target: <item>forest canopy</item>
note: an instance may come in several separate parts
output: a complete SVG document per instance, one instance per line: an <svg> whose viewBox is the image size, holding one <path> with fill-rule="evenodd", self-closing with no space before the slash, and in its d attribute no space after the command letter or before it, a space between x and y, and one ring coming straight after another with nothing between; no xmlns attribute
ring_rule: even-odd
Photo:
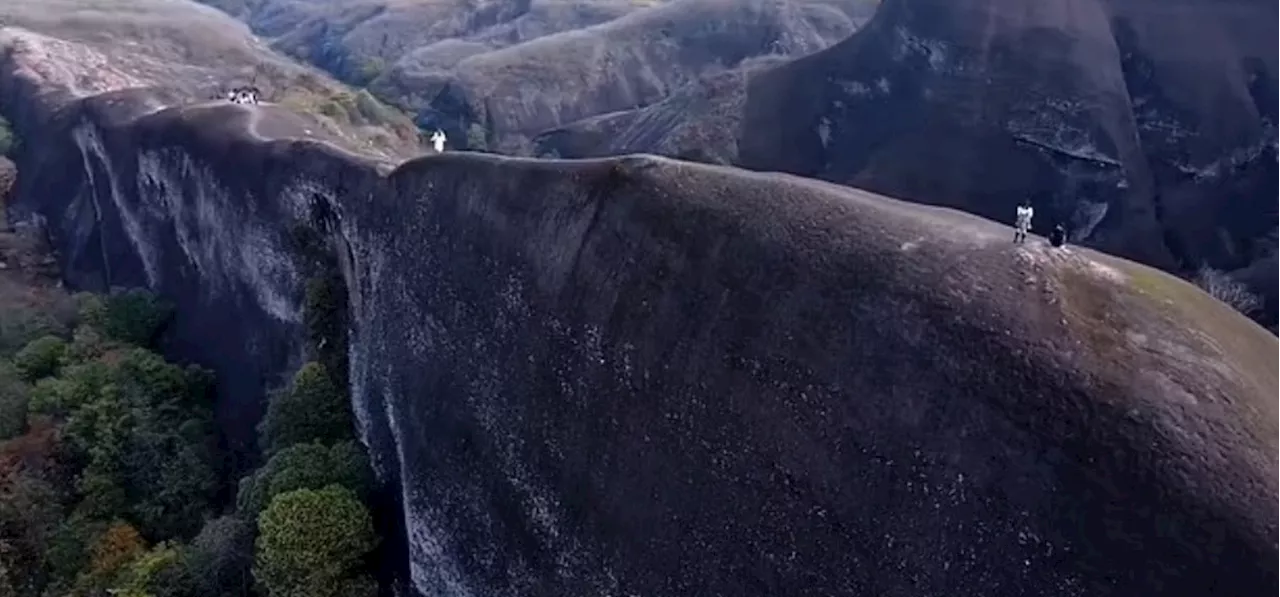
<svg viewBox="0 0 1280 597"><path fill-rule="evenodd" d="M355 441L349 396L320 362L306 363L286 386L273 392L258 433L266 464L237 481L232 475L212 416L217 379L204 368L167 362L156 350L173 310L164 300L136 289L106 296L78 295L76 316L67 324L20 327L21 337L4 337L0 345L18 347L0 352L0 597L87 597L111 594L132 597L267 597L378 594L368 557L380 544L367 503L375 482L363 447Z"/></svg>

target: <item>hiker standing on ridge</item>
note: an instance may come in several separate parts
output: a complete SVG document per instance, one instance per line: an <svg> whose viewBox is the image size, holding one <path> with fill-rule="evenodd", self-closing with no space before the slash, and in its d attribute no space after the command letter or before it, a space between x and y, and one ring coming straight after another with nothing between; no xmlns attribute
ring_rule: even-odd
<svg viewBox="0 0 1280 597"><path fill-rule="evenodd" d="M1031 225L1031 221L1034 215L1034 211L1032 207L1029 199L1024 199L1021 204L1017 206L1016 211L1014 243L1020 243L1024 242Z"/></svg>
<svg viewBox="0 0 1280 597"><path fill-rule="evenodd" d="M431 137L430 140L435 151L439 153L444 151L446 137L443 131L437 129Z"/></svg>

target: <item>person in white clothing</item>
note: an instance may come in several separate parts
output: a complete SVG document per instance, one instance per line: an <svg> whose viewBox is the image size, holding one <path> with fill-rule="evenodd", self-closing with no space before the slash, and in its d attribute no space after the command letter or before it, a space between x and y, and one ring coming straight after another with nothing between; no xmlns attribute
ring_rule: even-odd
<svg viewBox="0 0 1280 597"><path fill-rule="evenodd" d="M1021 243L1025 241L1028 232L1031 226L1031 221L1034 215L1034 211L1029 200L1024 200L1016 209L1015 229L1014 242Z"/></svg>
<svg viewBox="0 0 1280 597"><path fill-rule="evenodd" d="M446 140L446 136L441 130L437 129L430 138L430 140L436 152L443 152Z"/></svg>

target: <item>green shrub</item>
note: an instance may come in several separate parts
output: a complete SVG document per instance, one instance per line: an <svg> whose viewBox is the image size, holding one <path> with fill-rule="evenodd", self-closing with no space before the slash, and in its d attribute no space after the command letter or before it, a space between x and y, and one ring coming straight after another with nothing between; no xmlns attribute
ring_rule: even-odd
<svg viewBox="0 0 1280 597"><path fill-rule="evenodd" d="M304 304L304 317L309 337L309 344L318 361L336 385L345 388L348 384L346 323L347 311L347 297L343 279L336 271L331 270L322 275L308 279Z"/></svg>
<svg viewBox="0 0 1280 597"><path fill-rule="evenodd" d="M361 89L354 95L354 103L355 111L364 122L371 125L388 125L394 123L400 115L396 110L381 102L366 90Z"/></svg>
<svg viewBox="0 0 1280 597"><path fill-rule="evenodd" d="M105 385L110 383L110 369L104 364L96 361L80 364L70 365L63 368L60 376L56 378L47 378L39 380L32 389L29 407L30 413L62 417L67 417L80 407L98 399Z"/></svg>
<svg viewBox="0 0 1280 597"><path fill-rule="evenodd" d="M174 578L171 574L182 566L181 553L178 547L166 542L162 542L135 556L123 567L107 590L107 594L119 597L154 597L171 587Z"/></svg>
<svg viewBox="0 0 1280 597"><path fill-rule="evenodd" d="M101 533L106 530L108 523L94 520L80 512L75 512L57 528L51 537L46 557L47 564L53 577L68 583L88 566L90 557L90 546Z"/></svg>
<svg viewBox="0 0 1280 597"><path fill-rule="evenodd" d="M39 381L31 388L27 408L29 414L34 414L64 417L70 412L70 390L69 385L66 381L56 378L47 378Z"/></svg>
<svg viewBox="0 0 1280 597"><path fill-rule="evenodd" d="M18 139L13 131L9 121L0 115L0 155L11 156L15 154L19 148L20 144Z"/></svg>
<svg viewBox="0 0 1280 597"><path fill-rule="evenodd" d="M16 367L7 362L0 362L0 441L21 435L25 430L30 398L31 387L23 380Z"/></svg>
<svg viewBox="0 0 1280 597"><path fill-rule="evenodd" d="M84 325L77 328L73 333L71 341L68 345L64 360L67 365L82 364L96 359L102 356L109 350L117 345L105 337L101 331L91 326Z"/></svg>
<svg viewBox="0 0 1280 597"><path fill-rule="evenodd" d="M62 365L63 359L67 351L67 343L61 338L51 335L46 335L31 342L14 356L14 365L26 381L33 382L43 378L57 375Z"/></svg>
<svg viewBox="0 0 1280 597"><path fill-rule="evenodd" d="M381 57L370 57L362 61L354 74L357 82L362 85L366 85L381 75L386 69L386 63Z"/></svg>
<svg viewBox="0 0 1280 597"><path fill-rule="evenodd" d="M347 396L331 379L320 363L311 362L304 365L295 375L289 387L272 396L265 414L258 427L260 446L265 454L269 456L291 445L308 442L336 443L353 437L353 421Z"/></svg>
<svg viewBox="0 0 1280 597"><path fill-rule="evenodd" d="M351 490L360 498L367 497L373 485L373 476L364 448L352 440L327 447L319 443L305 443L292 445L279 451L262 467L249 476L242 479L237 497L237 512L247 518L256 517L276 495L300 489L317 489L336 484Z"/></svg>
<svg viewBox="0 0 1280 597"><path fill-rule="evenodd" d="M253 559L254 528L251 524L235 516L223 516L208 521L191 543L185 559L186 579L192 586L191 594L197 596L248 595L248 582Z"/></svg>
<svg viewBox="0 0 1280 597"><path fill-rule="evenodd" d="M94 300L86 300L81 306L81 316L87 324L96 327L110 339L142 347L150 347L162 328L166 324L173 312L172 306L147 291L140 289L131 289L107 297L100 306Z"/></svg>
<svg viewBox="0 0 1280 597"><path fill-rule="evenodd" d="M264 511L258 522L259 535L255 544L254 577L270 597L352 597L364 594L373 586L369 578L360 573L364 558L378 543L370 514L351 491L335 484L319 490L302 489L277 495Z"/></svg>
<svg viewBox="0 0 1280 597"><path fill-rule="evenodd" d="M0 310L0 358L10 358L19 350L37 338L48 335L61 335L67 333L67 327L50 313L35 308L16 307Z"/></svg>

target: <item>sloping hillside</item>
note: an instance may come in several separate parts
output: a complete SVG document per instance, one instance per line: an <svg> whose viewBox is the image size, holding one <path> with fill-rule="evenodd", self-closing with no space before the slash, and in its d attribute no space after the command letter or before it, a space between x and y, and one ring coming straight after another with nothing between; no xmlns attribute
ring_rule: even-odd
<svg viewBox="0 0 1280 597"><path fill-rule="evenodd" d="M479 3L459 0L423 0L295 3L267 0L255 3L211 2L241 17L280 48L350 80L367 84L381 97L416 113L423 126L444 128L459 146L527 154L533 150L528 140L547 129L580 119L648 105L666 98L682 86L762 56L800 56L844 39L869 17L878 0L689 0L642 2L627 0L491 0Z"/></svg>
<svg viewBox="0 0 1280 597"><path fill-rule="evenodd" d="M200 102L219 96L231 87L251 82L262 89L266 100L286 105L310 119L315 133L359 151L399 158L415 155L421 150L417 130L409 119L363 92L354 91L316 70L304 67L272 51L242 24L223 13L190 0L108 0L102 3L85 0L11 0L0 4L0 51L0 59L12 61L21 53L24 66L53 84L62 100L129 87L158 87L169 92L163 104Z"/></svg>
<svg viewBox="0 0 1280 597"><path fill-rule="evenodd" d="M119 106L151 102L142 90L81 101L67 127L46 129L17 202L47 218L72 281L146 284L180 307L171 330L184 355L221 373L222 408L253 412L254 385L290 370L302 342L303 270L317 251L333 251L347 291L351 387L361 431L383 480L399 485L409 578L418 595L730 594L751 597L933 593L1200 597L1261 594L1276 584L1276 338L1198 289L1152 269L1085 249L1009 244L1007 227L948 209L922 206L812 180L640 156L590 161L530 160L456 152L409 161L390 173L326 144L299 140L296 117L276 107L222 105L174 108L133 117ZM299 234L324 241L299 249Z"/></svg>
<svg viewBox="0 0 1280 597"><path fill-rule="evenodd" d="M1148 267L1076 246L1011 245L1006 226L946 208L918 205L827 182L642 156L577 161L520 159L455 151L411 160L392 170L313 136L308 121L281 106L165 105L172 93L134 87L65 102L68 81L84 89L113 88L92 78L131 75L87 66L80 46L50 44L43 53L10 51L0 66L0 91L25 140L15 208L46 220L64 274L73 287L147 286L178 307L169 330L176 355L217 371L222 431L245 440L266 386L296 369L311 338L306 315L308 270L320 264L339 279L333 310L359 428L381 480L398 489L403 566L416 595L595 597L602 595L720 595L771 597L951 594L1079 597L1269 595L1280 580L1277 528L1277 338L1191 285ZM754 112L759 75L747 79L747 124ZM27 120L56 106L56 118Z"/></svg>
<svg viewBox="0 0 1280 597"><path fill-rule="evenodd" d="M1024 2L1011 0L888 0L867 27L836 46L787 64L689 93L709 98L690 108L687 102L658 103L627 117L626 131L599 143L593 120L571 124L546 135L539 143L565 156L656 150L674 155L706 154L753 169L785 171L860 187L924 203L946 205L1007 222L1016 202L1029 197L1037 208L1036 230L1046 231L1063 222L1075 239L1173 271L1190 272L1204 264L1232 271L1271 258L1277 221L1276 118L1277 4L1258 0L1109 0ZM1253 286L1275 304L1275 284ZM1274 326L1274 309L1258 314ZM699 147L703 139L717 139L715 148Z"/></svg>
<svg viewBox="0 0 1280 597"><path fill-rule="evenodd" d="M1261 208L1274 205L1274 183L1238 198L1218 187L1255 161L1259 169L1276 163L1261 156L1275 146L1276 4L1257 0L1206 1L1093 0L1083 3L1057 1L1028 3L1005 0L890 0L864 32L830 50L755 79L743 127L740 162L745 166L791 171L1003 219L1020 197L1031 196L1046 219L1070 222L1076 235L1161 265L1230 255L1242 247L1223 245L1184 224L1188 209L1228 230L1233 246L1267 232ZM1228 202L1256 214L1249 222L1218 212Z"/></svg>
<svg viewBox="0 0 1280 597"><path fill-rule="evenodd" d="M403 64L405 68L434 65L432 47L438 42L468 38L488 51L548 34L594 25L666 0L464 0L313 0L306 2L287 0L201 0L247 22L254 31L273 40L273 47L312 63L345 80L365 84L387 71L392 65Z"/></svg>

